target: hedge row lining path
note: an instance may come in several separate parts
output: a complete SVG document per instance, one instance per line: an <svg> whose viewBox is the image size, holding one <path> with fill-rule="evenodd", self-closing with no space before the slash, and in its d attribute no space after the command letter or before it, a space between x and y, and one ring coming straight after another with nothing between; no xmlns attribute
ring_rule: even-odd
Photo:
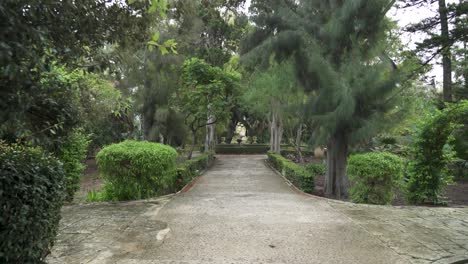
<svg viewBox="0 0 468 264"><path fill-rule="evenodd" d="M215 166L204 174L191 190L174 196L139 202L112 204L74 205L65 207L58 241L49 259L49 263L250 263L450 263L468 257L468 208L435 208L374 206L358 205L298 194L287 185L281 177L264 165L265 155L218 155Z"/></svg>

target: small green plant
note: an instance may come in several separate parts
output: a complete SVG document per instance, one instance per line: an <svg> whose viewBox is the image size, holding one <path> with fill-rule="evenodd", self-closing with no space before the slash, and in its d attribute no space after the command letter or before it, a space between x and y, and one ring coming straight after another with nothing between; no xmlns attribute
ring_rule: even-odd
<svg viewBox="0 0 468 264"><path fill-rule="evenodd" d="M350 192L351 200L357 203L380 204L388 204L393 200L394 196L393 190L398 187L403 175L404 169L404 164L402 159L398 156L394 154L383 152L371 152L369 153L352 155L348 160L347 173L352 185Z"/></svg>
<svg viewBox="0 0 468 264"><path fill-rule="evenodd" d="M103 200L119 201L126 200L142 199L165 193L170 188L173 186L176 176L176 163L177 153L172 147L157 143L137 141L125 141L120 143L111 145L104 148L100 151L96 157L97 163L102 177L104 181L104 186L101 194L91 194L90 197L97 197L101 196Z"/></svg>
<svg viewBox="0 0 468 264"><path fill-rule="evenodd" d="M270 164L284 176L290 180L294 185L303 191L311 194L314 190L314 175L305 168L289 160L278 154L272 152L268 152L268 160Z"/></svg>
<svg viewBox="0 0 468 264"><path fill-rule="evenodd" d="M100 202L105 201L105 197L103 195L104 192L100 191L96 191L92 190L87 193L86 200L88 202Z"/></svg>
<svg viewBox="0 0 468 264"><path fill-rule="evenodd" d="M86 166L81 162L86 158L88 146L90 142L89 135L85 135L81 130L74 130L70 135L65 141L61 148L58 159L63 163L63 167L66 174L66 201L72 201L75 193L80 187L80 182L81 176Z"/></svg>
<svg viewBox="0 0 468 264"><path fill-rule="evenodd" d="M0 141L0 206L1 210L0 217L0 263L44 263L44 259L53 245L54 239L57 233L60 216L60 209L63 203L65 192L65 180L64 173L61 163L49 154L44 153L42 149L27 147L15 144L8 145Z"/></svg>

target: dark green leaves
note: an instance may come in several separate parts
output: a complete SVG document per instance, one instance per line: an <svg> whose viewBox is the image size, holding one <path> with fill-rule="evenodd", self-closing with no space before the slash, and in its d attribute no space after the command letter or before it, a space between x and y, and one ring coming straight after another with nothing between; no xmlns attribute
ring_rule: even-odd
<svg viewBox="0 0 468 264"><path fill-rule="evenodd" d="M57 232L60 215L60 209L63 203L65 178L61 163L50 155L43 153L42 149L26 147L18 145L8 145L0 141L0 206L1 210L0 219L0 263L41 263L52 245Z"/></svg>

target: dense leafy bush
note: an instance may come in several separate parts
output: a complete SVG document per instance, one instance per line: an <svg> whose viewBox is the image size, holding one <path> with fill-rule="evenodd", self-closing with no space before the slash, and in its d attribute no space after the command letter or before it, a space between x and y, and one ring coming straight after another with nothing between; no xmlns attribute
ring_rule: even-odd
<svg viewBox="0 0 468 264"><path fill-rule="evenodd" d="M299 188L303 191L311 194L314 190L314 177L311 173L307 171L307 169L289 160L278 154L273 153L268 151L268 160L273 167L277 170L284 176L290 180L295 186Z"/></svg>
<svg viewBox="0 0 468 264"><path fill-rule="evenodd" d="M449 161L449 157L445 149L446 144L449 137L457 126L457 124L463 122L468 114L468 100L463 100L458 103L449 105L442 111L429 118L422 126L416 136L412 151L413 161L409 162L408 171L409 177L407 187L406 197L409 202L415 204L427 202L438 203L440 193L447 184L451 182L451 177L448 171L447 165Z"/></svg>
<svg viewBox="0 0 468 264"><path fill-rule="evenodd" d="M157 143L132 141L125 141L120 143L111 145L104 148L98 153L96 159L101 175L105 182L104 188L101 194L102 199L107 200L129 200L146 198L163 193L174 184L176 173L176 161L177 153L172 147Z"/></svg>
<svg viewBox="0 0 468 264"><path fill-rule="evenodd" d="M397 187L403 175L404 169L403 160L398 156L394 154L383 152L371 152L369 153L352 155L348 160L347 173L352 185L350 189L350 194L352 201L358 203L381 204L389 204L392 200L394 196L393 189Z"/></svg>
<svg viewBox="0 0 468 264"><path fill-rule="evenodd" d="M58 225L60 218L60 209L63 203L64 193L64 173L61 163L53 157L46 154L39 148L33 148L16 145L6 145L0 141L0 206L1 210L0 217L0 263L41 263L52 245L57 232Z"/></svg>
<svg viewBox="0 0 468 264"><path fill-rule="evenodd" d="M66 175L66 194L67 192L66 200L70 201L73 200L74 193L79 189L80 181L82 173L86 167L81 161L86 158L87 150L90 141L88 136L84 134L81 130L74 130L71 134L65 141L61 148L59 156L60 161L63 163L63 167Z"/></svg>
<svg viewBox="0 0 468 264"><path fill-rule="evenodd" d="M215 149L216 153L221 154L263 154L267 153L270 147L269 145L263 144L247 144L243 145L227 144L219 144L221 145L216 145Z"/></svg>
<svg viewBox="0 0 468 264"><path fill-rule="evenodd" d="M311 163L313 164L308 164L306 167L307 171L313 175L315 176L313 177L320 175L324 175L326 172L326 165L324 164L319 164Z"/></svg>
<svg viewBox="0 0 468 264"><path fill-rule="evenodd" d="M468 161L468 120L464 120L465 124L464 124L454 131L454 139L453 141L454 145L454 149L457 153L457 157L466 161Z"/></svg>
<svg viewBox="0 0 468 264"><path fill-rule="evenodd" d="M81 123L86 133L90 135L90 145L88 149L91 155L95 155L96 151L102 147L113 143L120 142L129 137L133 129L132 106L132 102L127 98L109 81L96 74L90 73L85 74L80 70L76 70L71 73L80 89Z"/></svg>
<svg viewBox="0 0 468 264"><path fill-rule="evenodd" d="M181 164L177 167L176 176L176 180L173 187L174 192L179 190L182 188L193 179L200 174L200 172L207 168L214 157L212 152L207 152L202 155L186 161Z"/></svg>

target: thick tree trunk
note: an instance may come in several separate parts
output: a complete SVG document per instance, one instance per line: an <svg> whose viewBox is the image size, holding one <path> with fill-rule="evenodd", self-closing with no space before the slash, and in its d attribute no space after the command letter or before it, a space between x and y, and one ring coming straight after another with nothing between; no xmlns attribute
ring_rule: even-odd
<svg viewBox="0 0 468 264"><path fill-rule="evenodd" d="M196 133L197 131L196 130L192 130L192 145L187 158L189 161L192 157L193 153L196 143L196 138L197 140Z"/></svg>
<svg viewBox="0 0 468 264"><path fill-rule="evenodd" d="M463 70L464 81L464 85L465 93L468 92L468 67L464 66L466 67ZM468 52L465 52L465 54L464 58L465 62L468 62L468 55L467 57ZM467 51L467 44L465 40L464 45L464 50Z"/></svg>
<svg viewBox="0 0 468 264"><path fill-rule="evenodd" d="M348 147L347 143L346 134L342 132L334 135L329 141L327 145L327 169L325 181L325 194L327 197L340 199L347 198L348 194L348 181L346 173L346 166Z"/></svg>
<svg viewBox="0 0 468 264"><path fill-rule="evenodd" d="M447 12L447 8L445 0L438 0L439 8L439 13L441 24L441 31L442 45L444 45L442 52L443 77L443 97L444 101L448 102L452 102L452 72L451 53L451 49L449 32L448 23Z"/></svg>
<svg viewBox="0 0 468 264"><path fill-rule="evenodd" d="M231 119L230 123L229 121L228 129L226 137L226 142L224 143L231 144L233 138L235 133L236 127L238 122L236 118L233 116Z"/></svg>
<svg viewBox="0 0 468 264"><path fill-rule="evenodd" d="M205 148L205 152L211 151L214 150L215 140L215 130L214 117L211 115L210 114L206 127L206 133Z"/></svg>
<svg viewBox="0 0 468 264"><path fill-rule="evenodd" d="M302 133L303 125L302 122L299 126L297 130L295 144L296 150L298 157L300 163L304 163L304 162L301 150L301 143Z"/></svg>
<svg viewBox="0 0 468 264"><path fill-rule="evenodd" d="M277 114L277 125L276 130L277 128L276 139L276 153L280 154L281 150L281 144L283 133L283 124L281 119Z"/></svg>
<svg viewBox="0 0 468 264"><path fill-rule="evenodd" d="M275 140L275 129L274 129L276 125L275 116L274 112L272 112L271 116L271 120L269 120L270 126L270 150L271 152L275 152L274 144Z"/></svg>
<svg viewBox="0 0 468 264"><path fill-rule="evenodd" d="M281 144L283 132L283 125L282 121L280 117L276 111L273 111L271 115L270 130L270 151L274 152L279 154L281 150Z"/></svg>

